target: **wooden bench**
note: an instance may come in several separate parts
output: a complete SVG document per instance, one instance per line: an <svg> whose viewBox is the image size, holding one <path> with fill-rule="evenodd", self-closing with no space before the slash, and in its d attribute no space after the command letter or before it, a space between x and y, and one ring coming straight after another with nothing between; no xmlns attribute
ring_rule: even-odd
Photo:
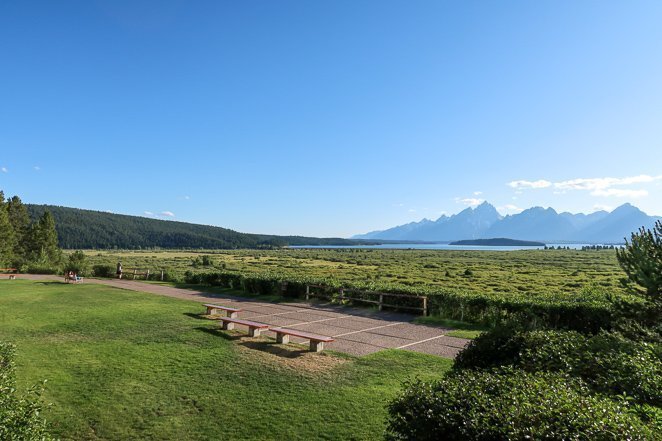
<svg viewBox="0 0 662 441"><path fill-rule="evenodd" d="M297 330L284 328L271 328L270 331L275 332L277 337L277 342L284 344L289 342L289 337L292 336L306 339L310 341L310 352L321 352L324 348L324 343L329 343L334 341L335 339L331 337L314 334Z"/></svg>
<svg viewBox="0 0 662 441"><path fill-rule="evenodd" d="M219 317L218 320L222 321L222 330L230 330L234 329L234 325L237 324L249 327L249 337L255 337L259 336L261 332L269 329L269 325L267 324L234 318L228 317Z"/></svg>
<svg viewBox="0 0 662 441"><path fill-rule="evenodd" d="M9 279L12 280L16 279L16 273L19 271L15 268L3 268L5 269L0 269L0 272L5 273L9 273Z"/></svg>
<svg viewBox="0 0 662 441"><path fill-rule="evenodd" d="M238 313L242 311L242 309L227 307L221 305L209 304L203 304L207 309L206 315L211 315L215 314L215 311L218 310L226 311L228 317L232 318L236 318Z"/></svg>

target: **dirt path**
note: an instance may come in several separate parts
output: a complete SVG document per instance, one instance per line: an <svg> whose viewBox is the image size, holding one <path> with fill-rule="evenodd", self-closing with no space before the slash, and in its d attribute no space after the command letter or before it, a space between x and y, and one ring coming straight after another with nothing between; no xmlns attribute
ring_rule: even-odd
<svg viewBox="0 0 662 441"><path fill-rule="evenodd" d="M325 348L354 355L364 355L387 349L394 348L452 358L456 356L469 341L465 339L446 336L450 329L413 324L414 316L406 314L373 311L363 308L356 308L324 304L315 304L299 302L275 303L256 301L250 299L128 280L86 278L84 283L99 284L125 289L205 303L211 302L242 309L239 318L251 320L275 326L280 326L334 337L335 341ZM62 280L61 276L23 275L19 278L34 280Z"/></svg>

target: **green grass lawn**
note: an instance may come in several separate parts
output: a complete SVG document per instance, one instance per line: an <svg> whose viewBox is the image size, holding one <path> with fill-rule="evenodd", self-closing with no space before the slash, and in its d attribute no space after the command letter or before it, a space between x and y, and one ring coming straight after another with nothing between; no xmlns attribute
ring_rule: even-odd
<svg viewBox="0 0 662 441"><path fill-rule="evenodd" d="M257 341L218 331L215 323L198 318L199 303L93 285L0 280L0 339L17 344L17 372L22 388L47 378L45 400L54 404L44 414L51 424L53 433L63 439L311 439L378 439L382 437L386 415L385 404L399 392L403 381L417 377L428 380L440 377L451 365L451 360L409 352L392 350L357 358L330 353L310 354L295 346L284 348L265 339Z"/></svg>

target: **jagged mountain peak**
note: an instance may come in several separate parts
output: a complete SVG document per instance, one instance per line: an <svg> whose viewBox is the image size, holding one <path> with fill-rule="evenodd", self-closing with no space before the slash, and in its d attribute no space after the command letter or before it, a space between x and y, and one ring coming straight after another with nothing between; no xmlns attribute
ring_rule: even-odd
<svg viewBox="0 0 662 441"><path fill-rule="evenodd" d="M477 206L466 208L456 214L449 216L443 215L435 221L425 219L378 232L370 237L386 240L404 240L449 241L480 238L503 237L520 240L532 240L552 242L559 241L573 241L599 243L612 243L621 241L633 231L642 226L650 228L658 218L647 215L636 207L628 203L621 205L610 213L600 211L588 214L563 212L559 214L554 208L535 206L513 215L501 216L493 205L486 201Z"/></svg>

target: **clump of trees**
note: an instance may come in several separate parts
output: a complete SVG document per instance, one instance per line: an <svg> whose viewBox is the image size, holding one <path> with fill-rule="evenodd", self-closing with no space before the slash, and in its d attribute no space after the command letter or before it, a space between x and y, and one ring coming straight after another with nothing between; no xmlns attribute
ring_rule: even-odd
<svg viewBox="0 0 662 441"><path fill-rule="evenodd" d="M29 271L34 271L51 273L59 270L62 262L62 252L58 245L58 238L54 219L50 212L46 211L36 220L32 222L25 206L17 195L5 200L5 194L0 190L0 266L16 268L22 272Z"/></svg>
<svg viewBox="0 0 662 441"><path fill-rule="evenodd" d="M595 331L577 326L569 326L582 332L565 329L533 329L524 321L513 321L501 325L475 339L456 359L452 371L436 382L417 382L408 384L401 394L388 405L389 418L386 436L390 440L481 439L497 440L516 439L622 439L641 440L658 439L662 429L662 341L660 329L662 282L662 222L658 221L652 230L640 229L623 248L616 251L619 263L627 275L626 282L639 302L613 303L613 318L604 329Z"/></svg>

